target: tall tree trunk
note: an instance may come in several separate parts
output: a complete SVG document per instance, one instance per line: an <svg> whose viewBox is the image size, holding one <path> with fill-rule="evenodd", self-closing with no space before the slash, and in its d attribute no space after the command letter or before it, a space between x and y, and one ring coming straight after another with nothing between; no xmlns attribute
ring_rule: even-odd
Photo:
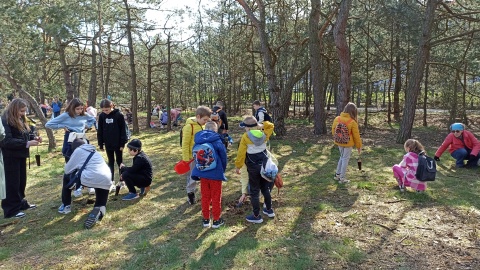
<svg viewBox="0 0 480 270"><path fill-rule="evenodd" d="M268 37L266 30L266 18L265 5L262 0L254 0L257 4L259 13L259 18L256 17L250 7L246 4L245 0L235 0L241 5L256 28L259 36L260 45L260 49L263 59L270 97L270 104L269 109L271 110L275 123L275 131L277 135L282 136L286 134L286 130L284 120L284 112L281 107L280 94L281 90L277 83L275 68L276 62L274 59L273 51L270 49Z"/></svg>
<svg viewBox="0 0 480 270"><path fill-rule="evenodd" d="M102 48L102 42L103 26L102 17L101 0L97 0L98 14L98 22L99 26L98 35L98 43L97 41L98 46L99 60L99 65L98 70L99 68L100 86L100 93L104 93L105 86L104 67L104 56ZM96 104L96 97L95 95L95 100L91 100L92 104ZM96 94L98 94L98 90L97 88Z"/></svg>
<svg viewBox="0 0 480 270"><path fill-rule="evenodd" d="M97 59L96 42L95 40L97 35L94 35L96 36L92 39L92 43L91 70L91 75L89 88L87 102L88 100L88 105L95 107L96 102L97 86Z"/></svg>
<svg viewBox="0 0 480 270"><path fill-rule="evenodd" d="M427 111L428 93L428 84L429 74L429 70L430 64L429 66L428 61L429 60L427 57L427 62L425 70L424 90L423 112L423 126L427 127Z"/></svg>
<svg viewBox="0 0 480 270"><path fill-rule="evenodd" d="M112 33L110 33L108 38L107 45L107 60L106 71L104 88L102 90L102 95L105 99L108 96L109 92L110 79L112 66L112 53L111 49L112 37Z"/></svg>
<svg viewBox="0 0 480 270"><path fill-rule="evenodd" d="M436 7L442 0L428 0L426 7L422 33L417 51L413 68L409 73L410 78L407 83L404 111L398 135L396 141L398 143L404 143L411 135L415 114L416 104L420 89L420 84L422 80L427 57L430 51L430 41L434 20Z"/></svg>
<svg viewBox="0 0 480 270"><path fill-rule="evenodd" d="M128 4L127 0L123 0L125 5L127 18L126 29L128 41L129 55L130 66L131 72L131 81L130 85L131 91L131 100L133 119L133 134L139 134L138 113L137 89L137 84L135 64L135 58L134 53L132 33L131 14L131 9Z"/></svg>
<svg viewBox="0 0 480 270"><path fill-rule="evenodd" d="M393 113L395 122L400 122L400 94L402 86L401 69L401 59L398 51L397 50L395 69L396 73L394 91L393 109L394 109ZM397 48L399 49L399 45Z"/></svg>
<svg viewBox="0 0 480 270"><path fill-rule="evenodd" d="M349 47L346 38L346 29L349 12L352 2L352 0L341 0L340 7L338 13L337 19L335 23L333 31L335 43L340 65L340 83L339 85L337 102L336 107L338 116L345 106L349 101L351 92L351 59Z"/></svg>
<svg viewBox="0 0 480 270"><path fill-rule="evenodd" d="M365 91L365 104L364 127L367 128L368 126L368 121L369 117L368 110L368 106L371 105L371 99L372 95L370 85L369 67L370 61L369 47L370 43L369 41L370 31L370 23L371 22L367 21L367 33L366 54L366 62L365 73L366 79L365 86L366 84Z"/></svg>
<svg viewBox="0 0 480 270"><path fill-rule="evenodd" d="M170 132L171 128L170 114L171 106L171 88L172 74L171 69L172 71L171 52L171 36L172 35L168 34L167 45L167 83L166 96L167 110L169 115L168 119L168 126L167 128Z"/></svg>
<svg viewBox="0 0 480 270"><path fill-rule="evenodd" d="M75 90L72 83L72 72L71 68L67 63L65 50L68 45L67 43L63 43L59 37L55 37L54 39L57 47L57 50L59 54L59 60L61 67L64 80L66 93L66 97L68 101L72 100L75 96Z"/></svg>
<svg viewBox="0 0 480 270"><path fill-rule="evenodd" d="M314 99L314 134L318 135L327 133L326 123L325 100L325 96L322 78L322 58L321 54L322 50L321 39L323 32L318 30L321 7L321 3L317 0L311 0L311 11L309 17L309 47L311 68L312 88Z"/></svg>

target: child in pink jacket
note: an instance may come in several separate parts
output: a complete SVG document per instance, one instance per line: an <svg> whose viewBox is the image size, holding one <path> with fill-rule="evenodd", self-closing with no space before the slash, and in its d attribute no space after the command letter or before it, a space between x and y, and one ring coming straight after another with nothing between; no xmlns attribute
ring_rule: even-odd
<svg viewBox="0 0 480 270"><path fill-rule="evenodd" d="M426 182L419 181L415 176L418 165L418 157L419 153L423 152L424 148L422 144L418 141L414 139L409 139L405 142L404 147L406 153L403 157L403 159L400 164L394 165L392 169L395 177L397 181L401 192L404 192L405 187L410 187L414 189L418 192L424 192L427 186Z"/></svg>

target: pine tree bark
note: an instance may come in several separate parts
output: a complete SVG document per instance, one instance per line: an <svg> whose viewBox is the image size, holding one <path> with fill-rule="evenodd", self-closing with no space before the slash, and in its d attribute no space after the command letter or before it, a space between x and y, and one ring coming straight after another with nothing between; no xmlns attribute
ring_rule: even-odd
<svg viewBox="0 0 480 270"><path fill-rule="evenodd" d="M283 109L281 108L280 95L281 90L278 84L275 69L276 62L274 59L273 53L270 48L265 24L266 20L265 3L261 0L255 0L258 8L259 18L256 17L251 9L244 0L236 0L242 7L253 24L256 28L259 36L260 44L260 51L262 55L267 79L268 90L270 95L270 104L269 108L275 121L275 131L278 136L282 136L286 134L286 130L284 122L285 118Z"/></svg>
<svg viewBox="0 0 480 270"><path fill-rule="evenodd" d="M342 112L345 106L349 102L351 91L351 57L349 48L346 37L346 29L349 12L352 2L352 0L341 0L340 6L336 22L335 22L333 34L340 65L340 80L339 87L337 95L337 102L336 106L338 115Z"/></svg>
<svg viewBox="0 0 480 270"><path fill-rule="evenodd" d="M126 31L128 40L129 58L131 74L131 81L130 85L131 93L131 103L133 118L133 134L139 134L138 113L138 108L137 87L137 83L135 63L135 58L133 44L132 30L131 13L131 8L128 3L127 0L123 0L126 10L127 19L126 26Z"/></svg>
<svg viewBox="0 0 480 270"><path fill-rule="evenodd" d="M442 0L428 0L426 7L422 31L422 36L420 37L419 46L417 51L413 68L409 73L410 78L407 83L406 96L403 116L398 134L396 140L397 143L403 143L411 137L417 101L420 90L420 85L423 77L426 60L431 49L430 42L434 20L436 7Z"/></svg>

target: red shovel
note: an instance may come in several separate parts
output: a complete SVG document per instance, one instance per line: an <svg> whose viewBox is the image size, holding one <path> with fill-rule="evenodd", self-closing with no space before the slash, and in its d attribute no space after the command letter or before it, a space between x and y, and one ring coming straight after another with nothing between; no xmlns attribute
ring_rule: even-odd
<svg viewBox="0 0 480 270"><path fill-rule="evenodd" d="M184 174L190 171L190 163L194 160L192 159L189 161L187 161L181 160L175 164L174 169L177 174Z"/></svg>

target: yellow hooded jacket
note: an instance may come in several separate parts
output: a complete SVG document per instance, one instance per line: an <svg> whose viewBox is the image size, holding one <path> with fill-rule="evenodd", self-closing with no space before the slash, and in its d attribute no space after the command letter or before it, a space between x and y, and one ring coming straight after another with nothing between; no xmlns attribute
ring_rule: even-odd
<svg viewBox="0 0 480 270"><path fill-rule="evenodd" d="M357 149L361 149L362 145L362 143L357 122L353 119L352 120L354 121L347 122L351 119L350 114L343 112L334 120L334 121L332 125L332 134L334 137L335 133L335 129L338 123L338 118L340 118L342 122L347 123L348 123L347 127L349 131L350 137L350 139L348 143L344 144L342 144L335 142L334 143L339 146L346 147L351 147L355 146Z"/></svg>
<svg viewBox="0 0 480 270"><path fill-rule="evenodd" d="M268 141L273 132L274 128L274 124L268 121L264 121L263 124L264 127L262 132L266 135L265 140L261 146L255 145L249 137L247 131L242 135L241 140L239 146L237 157L235 161L235 167L240 169L244 165L247 153L252 154L263 152L266 148L265 142ZM253 129L248 132L254 131Z"/></svg>
<svg viewBox="0 0 480 270"><path fill-rule="evenodd" d="M196 133L204 129L204 126L201 125L197 122L196 117L191 117L186 120L186 122L182 130L182 160L186 161L190 161L192 158L192 152L194 144L194 138Z"/></svg>

